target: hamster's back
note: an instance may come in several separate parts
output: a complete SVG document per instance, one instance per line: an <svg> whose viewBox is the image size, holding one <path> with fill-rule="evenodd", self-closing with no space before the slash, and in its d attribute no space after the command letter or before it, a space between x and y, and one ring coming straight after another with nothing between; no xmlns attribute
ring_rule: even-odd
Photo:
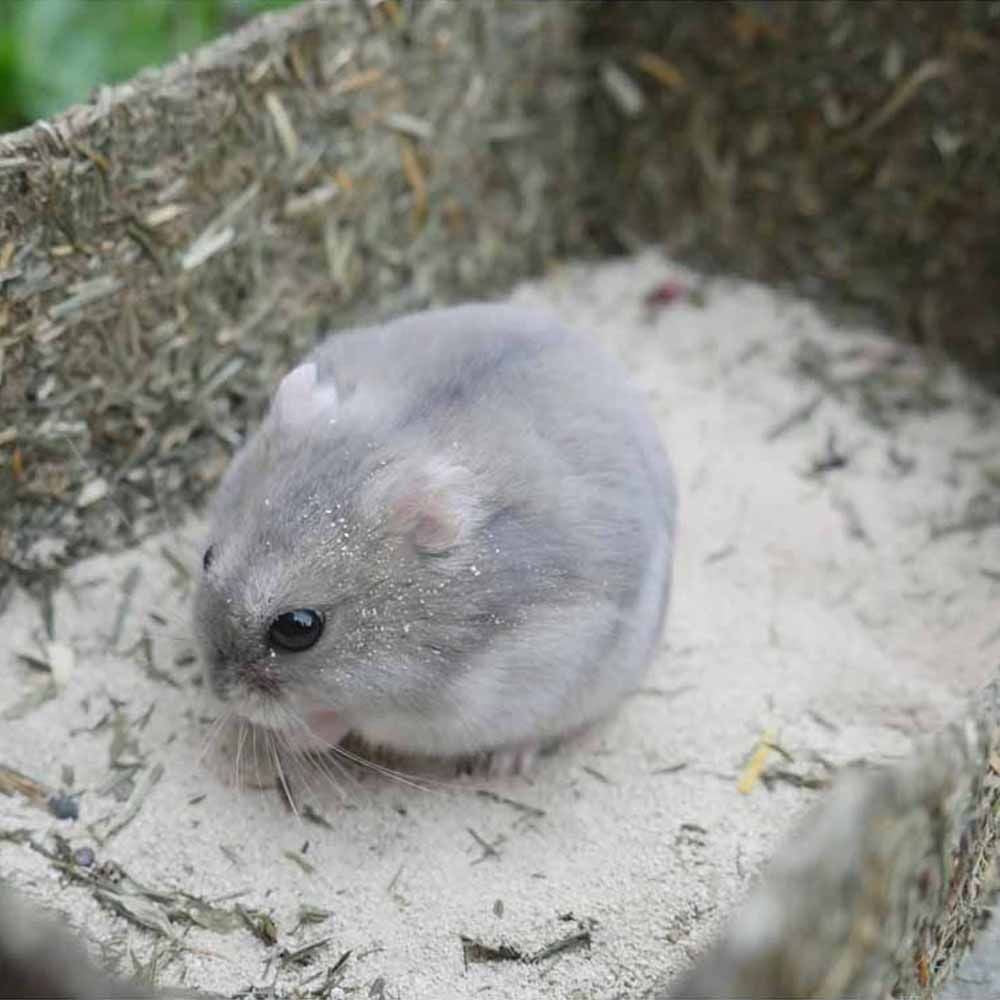
<svg viewBox="0 0 1000 1000"><path fill-rule="evenodd" d="M558 453L560 465L584 475L634 475L633 488L646 479L666 509L674 506L673 482L659 436L644 404L619 363L588 337L567 331L550 313L511 305L470 304L404 316L379 327L355 329L332 335L306 359L317 362L320 380L335 379L340 396L363 410L375 439L419 429L443 440L454 433L458 447L470 453L484 452L497 467L508 454L521 474L534 458L543 466L532 471L543 474ZM531 446L533 438L549 445L537 453Z"/></svg>

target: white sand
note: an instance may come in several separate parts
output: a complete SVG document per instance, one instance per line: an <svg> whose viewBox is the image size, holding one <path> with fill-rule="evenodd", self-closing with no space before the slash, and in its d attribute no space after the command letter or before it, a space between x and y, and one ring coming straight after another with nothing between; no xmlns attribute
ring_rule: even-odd
<svg viewBox="0 0 1000 1000"><path fill-rule="evenodd" d="M197 759L209 728L194 665L174 665L189 644L185 622L188 587L160 553L164 545L181 552L173 534L117 558L97 558L74 568L55 600L55 638L74 658L58 697L0 729L0 761L55 786L68 764L82 793L80 821L58 821L20 798L0 798L0 829L55 830L152 887L191 889L211 898L240 892L239 903L272 913L280 935L271 950L243 929L224 935L177 925L181 949L101 908L87 887L62 883L49 861L20 844L0 842L0 871L30 897L60 909L92 942L107 941L127 972L160 950L159 980L225 992L273 984L284 995L352 950L336 995L429 998L604 998L637 996L702 950L801 811L821 794L782 782L741 795L736 778L761 735L771 729L793 760L772 753L768 763L802 775L824 775L816 754L831 762L889 759L960 710L963 698L988 678L999 658L1000 527L929 538L929 524L955 520L986 486L982 469L1000 470L997 413L952 371L934 384L946 405L932 413L896 412L887 431L865 418L850 391L840 402L828 391L813 416L769 442L767 431L818 393L817 384L795 373L792 360L807 342L828 353L834 378L883 369L893 355L897 395L912 399L920 376L919 360L873 333L835 331L808 306L754 286L712 280L703 307L678 300L648 318L642 296L665 279L694 280L688 273L653 252L628 262L560 270L542 284L520 288L514 299L550 303L573 325L589 329L620 352L648 393L678 470L682 501L673 604L663 645L647 684L608 724L544 762L533 778L451 784L428 792L369 776L346 788L347 802L318 781L304 798L332 824L330 829L291 817L274 792L235 791ZM87 826L128 806L97 792L108 782L111 727L85 732L110 711L113 697L131 721L156 706L136 746L146 763L136 783L161 763L165 774L132 822L100 847ZM12 654L45 655L40 610L18 594L0 621L5 670L0 711L46 679ZM460 935L531 952L582 927L591 929L592 945L540 961L464 965ZM849 464L817 478L803 476L832 431ZM145 629L153 633L155 665L180 681L177 689L147 676L140 653L126 653ZM108 648L126 576L136 566L142 575L115 652ZM328 936L314 964L301 967L268 961L277 951ZM293 932L300 903L332 910L329 920ZM476 794L478 786L545 811L537 816ZM311 875L287 857L307 843ZM914 464L904 475L889 457L890 447ZM469 830L496 847L487 858ZM156 610L171 621L162 629L149 616Z"/></svg>

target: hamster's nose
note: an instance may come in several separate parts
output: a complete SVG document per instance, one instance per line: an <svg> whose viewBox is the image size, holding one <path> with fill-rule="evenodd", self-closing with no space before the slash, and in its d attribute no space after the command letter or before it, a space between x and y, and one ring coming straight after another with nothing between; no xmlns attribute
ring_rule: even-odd
<svg viewBox="0 0 1000 1000"><path fill-rule="evenodd" d="M280 694L281 684L275 665L268 660L253 660L248 662L241 663L236 669L236 673L239 680L243 685L253 691L265 694L274 695Z"/></svg>

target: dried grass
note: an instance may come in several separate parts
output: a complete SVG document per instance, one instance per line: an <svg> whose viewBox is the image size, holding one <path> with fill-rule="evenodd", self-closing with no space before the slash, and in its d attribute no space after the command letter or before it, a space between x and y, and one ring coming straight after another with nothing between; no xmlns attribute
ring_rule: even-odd
<svg viewBox="0 0 1000 1000"><path fill-rule="evenodd" d="M945 355L962 362L978 377L1000 388L1000 288L996 233L1000 227L1000 88L1000 14L995 5L969 0L945 2L777 2L677 3L606 2L589 6L582 43L593 60L606 68L601 86L589 89L586 118L594 156L603 155L609 174L590 173L589 197L611 240L626 248L651 238L664 241L672 253L698 264L788 286L841 311L872 313L898 335L929 347L931 359Z"/></svg>
<svg viewBox="0 0 1000 1000"><path fill-rule="evenodd" d="M101 89L92 103L0 140L0 504L0 588L15 573L27 584L93 550L126 544L205 496L281 371L326 331L440 300L484 295L546 266L571 228L574 80L553 54L571 51L573 16L561 5L413 3L310 2L286 14L268 16L159 73L147 72L126 86Z"/></svg>

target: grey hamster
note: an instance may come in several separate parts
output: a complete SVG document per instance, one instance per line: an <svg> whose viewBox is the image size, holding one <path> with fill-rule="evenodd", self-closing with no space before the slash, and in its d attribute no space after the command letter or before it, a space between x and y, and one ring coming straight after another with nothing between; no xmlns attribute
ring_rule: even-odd
<svg viewBox="0 0 1000 1000"><path fill-rule="evenodd" d="M274 731L294 746L335 745L349 732L367 744L406 754L446 757L485 754L531 754L603 715L639 682L659 639L670 589L676 497L673 476L653 422L621 365L587 338L572 334L546 313L509 305L472 304L404 316L379 327L336 333L281 381L267 417L232 462L213 500L209 541L195 604L195 628L211 687L239 718Z"/></svg>

